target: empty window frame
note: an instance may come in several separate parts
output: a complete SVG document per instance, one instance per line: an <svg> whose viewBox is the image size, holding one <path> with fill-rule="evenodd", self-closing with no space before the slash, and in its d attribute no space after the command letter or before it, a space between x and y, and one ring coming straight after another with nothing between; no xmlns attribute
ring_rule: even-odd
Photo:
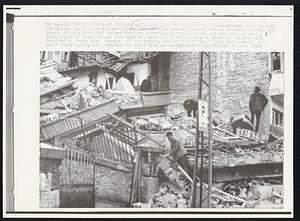
<svg viewBox="0 0 300 221"><path fill-rule="evenodd" d="M284 68L283 70L284 64L284 54L280 52L271 52L270 55L270 72L277 71L279 71L284 72Z"/></svg>
<svg viewBox="0 0 300 221"><path fill-rule="evenodd" d="M107 77L105 89L112 89L114 85L114 77Z"/></svg>
<svg viewBox="0 0 300 221"><path fill-rule="evenodd" d="M68 62L69 58L69 52L63 52L63 61Z"/></svg>
<svg viewBox="0 0 300 221"><path fill-rule="evenodd" d="M282 128L283 126L283 113L273 108L272 111L272 124L281 126Z"/></svg>

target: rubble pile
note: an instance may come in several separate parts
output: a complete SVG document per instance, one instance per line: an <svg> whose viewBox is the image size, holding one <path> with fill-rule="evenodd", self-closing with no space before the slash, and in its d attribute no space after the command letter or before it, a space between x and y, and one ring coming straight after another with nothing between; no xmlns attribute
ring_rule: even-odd
<svg viewBox="0 0 300 221"><path fill-rule="evenodd" d="M261 146L247 148L243 147L231 147L224 144L214 144L214 151L212 156L213 164L214 168L219 167L231 167L238 166L255 164L268 163L283 162L283 152L284 154L283 146L283 142L267 146L259 147ZM204 165L208 165L208 154L207 150L208 146L204 144ZM194 161L193 156L193 152L189 152L191 161Z"/></svg>
<svg viewBox="0 0 300 221"><path fill-rule="evenodd" d="M136 128L147 131L163 131L170 130L173 128L170 117L166 115L159 115L154 117L148 116L142 116L135 118L133 124L134 124Z"/></svg>
<svg viewBox="0 0 300 221"><path fill-rule="evenodd" d="M59 96L52 96L55 91L48 93L51 98L45 101L41 98L40 110L41 108L43 115L47 115L56 114L53 116L51 116L47 119L54 119L59 118L67 114L81 110L89 107L96 106L108 100L113 98L118 105L121 109L132 108L147 106L149 104L144 103L143 96L140 92L135 90L131 84L127 79L122 78L118 80L115 89L105 89L101 86L97 87L93 84L89 82L75 82L69 87L73 90L65 92L64 94L63 90L59 90ZM144 130L163 130L171 128L170 117L165 116L159 119L153 118L142 118L148 123L142 123L145 125L149 123L150 127L143 127ZM120 80L122 83L119 84Z"/></svg>
<svg viewBox="0 0 300 221"><path fill-rule="evenodd" d="M211 207L212 208L241 208L241 203L240 201L234 200L231 197L227 196L222 196L214 194L212 194Z"/></svg>
<svg viewBox="0 0 300 221"><path fill-rule="evenodd" d="M103 96L106 98L115 98L117 103L120 105L142 105L141 95L136 92L137 93L130 93L130 94L122 92L123 91L105 90L103 92Z"/></svg>
<svg viewBox="0 0 300 221"><path fill-rule="evenodd" d="M40 90L41 95L47 94L48 93L60 87L65 85L70 82L71 82L72 78L70 77L65 77L60 74L56 71L52 69L43 69L41 70L40 81L41 85ZM63 92L65 89L65 92L69 90L62 88Z"/></svg>
<svg viewBox="0 0 300 221"><path fill-rule="evenodd" d="M192 202L192 192L190 186L184 188L180 188L172 183L165 182L168 184L163 183L160 187L159 190L152 199L149 200L148 203L141 203L139 202L132 205L136 208L191 208ZM244 201L236 199L229 195L224 195L219 192L215 191L212 191L212 195L211 208L240 208L244 206ZM207 189L203 188L202 207L207 207ZM199 204L199 199L197 199L195 204ZM199 183L197 187L199 188ZM199 189L198 191L199 194Z"/></svg>
<svg viewBox="0 0 300 221"><path fill-rule="evenodd" d="M223 191L240 198L246 200L246 204L245 207L250 208L259 208L260 203L265 205L268 204L268 208L278 208L283 206L283 187L282 182L278 180L258 179L254 179L250 180L245 180L234 182L221 183L221 188ZM224 208L224 207L228 206L228 202L221 200L221 204L219 200L216 206Z"/></svg>
<svg viewBox="0 0 300 221"><path fill-rule="evenodd" d="M215 183L216 188L221 191L212 190L212 196L211 207L216 208L240 208L244 207L253 208L278 208L282 207L282 185L276 185L260 179L255 179L247 181L241 181L229 183ZM265 144L255 144L246 146L232 145L220 142L214 141L213 163L213 167L231 167L245 165L258 164L272 162L283 162L283 140L279 139ZM191 189L184 191L187 186L180 178L180 171L176 170L172 164L166 165L161 164L164 160L160 162L160 166L164 174L171 182L176 183L184 194L179 191L174 191L170 186L166 187L161 187L159 191L151 201L144 205L140 204L140 208L147 207L151 208L160 207L167 208L190 207L191 195ZM133 122L137 127L150 133L155 133L164 136L165 130L157 126L162 119L170 124L170 128L176 137L181 139L185 146L191 148L195 147L195 136L193 132L191 133L195 128L196 119L191 117L178 117L174 119L170 117L162 115L150 117L145 116L134 119ZM220 136L231 136L227 133L226 127L230 129L228 122L221 125L226 131L216 130ZM204 166L208 164L208 159L207 150L204 153ZM192 163L194 161L193 154L188 156ZM204 143L204 150L208 149L207 143Z"/></svg>
<svg viewBox="0 0 300 221"><path fill-rule="evenodd" d="M128 79L121 77L117 82L114 88L112 89L108 89L104 91L103 96L107 98L116 98L116 102L120 105L129 105L133 106L142 105L142 101L140 93L136 91L131 83Z"/></svg>
<svg viewBox="0 0 300 221"><path fill-rule="evenodd" d="M214 186L220 188L222 191L217 191L213 189L212 193L211 208L239 208L243 207L248 208L282 208L283 204L283 188L282 184L275 184L259 179L247 180L235 182L214 184ZM192 195L191 188L185 188L177 189L174 185L162 184L159 189L159 190L152 199L150 199L148 203L139 203L135 204L136 208L191 208ZM228 195L222 194L223 190ZM202 200L208 200L204 196ZM281 181L273 180L277 183ZM202 206L206 203L203 201Z"/></svg>
<svg viewBox="0 0 300 221"><path fill-rule="evenodd" d="M49 114L41 118L41 122L50 122L55 120L67 114L74 112L93 106L98 105L109 99L102 96L102 91L100 90L92 84L88 84L79 84L73 86L73 93L66 94L66 95L59 99L53 100L46 103L40 105L41 109L51 109L56 110L56 113Z"/></svg>
<svg viewBox="0 0 300 221"><path fill-rule="evenodd" d="M167 109L167 115L170 116L171 119L174 120L180 118L184 115L183 110L184 109L177 108L173 106L169 106Z"/></svg>
<svg viewBox="0 0 300 221"><path fill-rule="evenodd" d="M279 142L281 143L270 145L251 147L229 147L223 144L214 150L213 155L213 165L216 167L229 166L229 167L241 165L254 164L273 162L283 162L283 142Z"/></svg>
<svg viewBox="0 0 300 221"><path fill-rule="evenodd" d="M259 144L244 146L228 144L220 142L214 140L213 149L214 147L213 156L213 167L222 167L227 166L231 167L251 164L255 164L273 162L283 162L283 140L279 140L265 144ZM175 137L179 138L192 156L195 146L195 136L194 134L195 130L194 126L196 122L196 119L191 117L182 117L172 120L169 116L161 114L159 115L150 117L146 116L142 116L132 119L132 123L139 129L152 133L160 133L163 138L165 131L172 130ZM206 164L208 160L207 151L208 147L207 143L204 143L204 164ZM231 136L225 132L218 130L213 130L213 133L225 137ZM229 128L228 124L224 124L224 127Z"/></svg>
<svg viewBox="0 0 300 221"><path fill-rule="evenodd" d="M161 187L160 187L159 191L155 196L152 201L150 199L150 205L152 202L152 208L161 208L159 207L166 208L188 208L189 206L191 195L190 197L190 192L183 191L181 192L177 192L177 193L173 191L172 190L169 186L165 185Z"/></svg>
<svg viewBox="0 0 300 221"><path fill-rule="evenodd" d="M135 208L188 208L191 202L191 196L190 191L184 191L186 190L181 191L177 191L177 192L172 190L169 185L165 184L164 184L160 186L159 190L152 199L150 199L148 203L140 203L140 202L133 204L134 209Z"/></svg>

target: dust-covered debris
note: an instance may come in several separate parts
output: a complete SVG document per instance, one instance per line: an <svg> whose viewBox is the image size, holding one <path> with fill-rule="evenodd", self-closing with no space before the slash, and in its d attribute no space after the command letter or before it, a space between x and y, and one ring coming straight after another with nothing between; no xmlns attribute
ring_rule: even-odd
<svg viewBox="0 0 300 221"><path fill-rule="evenodd" d="M190 192L187 192L183 190L182 192L174 192L168 185L164 185L160 187L159 191L152 200L151 202L153 202L152 207L153 208L160 208L158 207L167 208L188 208L189 203L190 199Z"/></svg>
<svg viewBox="0 0 300 221"><path fill-rule="evenodd" d="M283 186L280 180L260 179L252 179L250 180L245 180L233 182L229 182L218 184L221 189L226 192L232 195L243 199L247 202L245 207L250 208L259 208L260 203L265 205L270 204L267 208L275 208L283 206ZM276 206L272 206L273 203Z"/></svg>

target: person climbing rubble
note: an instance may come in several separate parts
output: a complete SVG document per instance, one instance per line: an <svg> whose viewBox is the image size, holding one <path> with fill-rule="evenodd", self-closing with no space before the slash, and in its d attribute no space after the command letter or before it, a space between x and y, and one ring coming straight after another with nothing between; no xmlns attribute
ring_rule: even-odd
<svg viewBox="0 0 300 221"><path fill-rule="evenodd" d="M187 157L187 152L184 147L182 142L174 137L172 132L170 131L169 130L166 134L167 137L170 143L171 149L168 155L168 158L175 161L191 176L192 176L193 172L193 168L190 163Z"/></svg>
<svg viewBox="0 0 300 221"><path fill-rule="evenodd" d="M249 103L249 107L251 115L251 121L253 125L254 123L254 115L256 118L255 132L258 132L260 120L261 114L264 110L268 102L268 100L264 94L260 93L261 89L257 86L256 86L253 94L251 94Z"/></svg>

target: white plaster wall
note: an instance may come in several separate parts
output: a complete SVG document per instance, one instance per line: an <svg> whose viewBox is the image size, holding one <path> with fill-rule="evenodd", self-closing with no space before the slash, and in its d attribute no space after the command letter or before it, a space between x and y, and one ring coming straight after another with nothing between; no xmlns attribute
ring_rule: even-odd
<svg viewBox="0 0 300 221"><path fill-rule="evenodd" d="M147 78L150 73L149 68L150 65L147 63L138 63L134 64L131 64L127 66L126 73L134 73L134 86L140 86L142 84L143 80Z"/></svg>
<svg viewBox="0 0 300 221"><path fill-rule="evenodd" d="M107 73L103 70L100 69L98 73L97 86L102 85L103 88L105 88L106 82L106 74L109 78L113 77L114 81L113 79L113 86L112 90L113 89L116 83L116 79L115 76L109 73Z"/></svg>

